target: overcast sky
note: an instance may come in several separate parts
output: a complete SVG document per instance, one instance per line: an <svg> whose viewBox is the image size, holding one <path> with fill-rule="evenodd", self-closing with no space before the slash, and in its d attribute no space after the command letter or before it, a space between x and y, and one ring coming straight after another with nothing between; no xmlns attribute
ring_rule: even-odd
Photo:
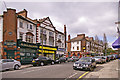
<svg viewBox="0 0 120 80"><path fill-rule="evenodd" d="M62 32L63 32L64 27L64 23L67 27L67 34L70 34L72 38L77 36L77 34L84 33L87 35L85 36L95 37L93 36L98 35L99 39L103 39L103 34L105 33L107 37L107 39L110 45L116 40L117 36L117 27L115 23L118 19L118 2L6 2L6 4L7 7L16 9L17 12L22 10L25 9L28 11L28 17L32 18L33 19L40 19L49 16L53 24L56 28ZM5 10L5 6L3 3L2 6L2 10Z"/></svg>

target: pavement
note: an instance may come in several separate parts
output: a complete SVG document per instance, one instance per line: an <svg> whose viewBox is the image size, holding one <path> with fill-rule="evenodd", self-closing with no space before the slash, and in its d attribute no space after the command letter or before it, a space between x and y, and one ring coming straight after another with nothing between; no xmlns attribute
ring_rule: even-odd
<svg viewBox="0 0 120 80"><path fill-rule="evenodd" d="M21 65L20 69L28 68L34 66L32 64L29 64L25 65Z"/></svg>
<svg viewBox="0 0 120 80"><path fill-rule="evenodd" d="M88 73L85 77L86 78L118 78L118 72L120 69L118 69L118 63L120 60L118 59L111 61L107 63L101 64L97 64L97 66L96 70L95 70L92 72Z"/></svg>

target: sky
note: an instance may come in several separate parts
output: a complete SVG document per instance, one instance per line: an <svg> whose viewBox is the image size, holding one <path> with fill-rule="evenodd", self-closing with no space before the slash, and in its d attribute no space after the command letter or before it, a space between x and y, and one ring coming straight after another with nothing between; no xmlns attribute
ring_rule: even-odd
<svg viewBox="0 0 120 80"><path fill-rule="evenodd" d="M117 27L115 23L116 22L118 21L118 4L117 0L116 2L111 1L105 2L99 0L97 0L101 2L94 2L96 1L90 2L90 1L88 2L85 0L86 2L81 1L75 2L70 1L64 2L63 1L59 2L38 2L34 1L24 2L24 0L20 0L20 2L10 1L6 1L2 2L1 5L2 7L0 13L1 15L3 10L4 12L6 6L6 7L16 9L17 12L22 11L20 10L26 9L28 12L28 17L32 18L33 19L39 19L47 17L51 17L50 18L53 24L56 28L56 29L61 31L62 33L64 29L64 25L66 25L67 29L67 35L70 34L71 36L71 38L73 38L77 36L77 34L85 33L87 35L85 36L94 37L96 34L100 40L103 40L103 34L105 33L107 37L107 41L109 42L109 46L111 47L112 43L116 40L118 35L117 32ZM4 2L7 4L5 5Z"/></svg>

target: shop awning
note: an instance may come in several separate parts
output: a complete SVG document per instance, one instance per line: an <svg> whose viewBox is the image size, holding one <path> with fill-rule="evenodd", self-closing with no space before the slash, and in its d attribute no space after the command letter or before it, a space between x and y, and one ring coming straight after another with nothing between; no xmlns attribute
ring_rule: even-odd
<svg viewBox="0 0 120 80"><path fill-rule="evenodd" d="M120 36L112 45L113 48L120 48Z"/></svg>

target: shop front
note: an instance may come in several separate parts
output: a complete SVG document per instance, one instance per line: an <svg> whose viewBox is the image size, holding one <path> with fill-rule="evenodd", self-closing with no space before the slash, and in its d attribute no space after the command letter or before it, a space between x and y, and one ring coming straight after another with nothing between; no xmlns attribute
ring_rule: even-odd
<svg viewBox="0 0 120 80"><path fill-rule="evenodd" d="M39 50L38 53L39 51L39 56L42 55L43 55L50 58L54 60L56 59L56 52L58 48L57 47L42 45L44 46L40 45L39 46Z"/></svg>
<svg viewBox="0 0 120 80"><path fill-rule="evenodd" d="M58 48L56 55L57 58L62 57L65 55L65 51L67 51L63 48Z"/></svg>
<svg viewBox="0 0 120 80"><path fill-rule="evenodd" d="M33 43L29 43L18 40L18 48L20 48L20 60L22 64L27 64L31 63L33 59L38 57L39 56L38 53L38 45Z"/></svg>

